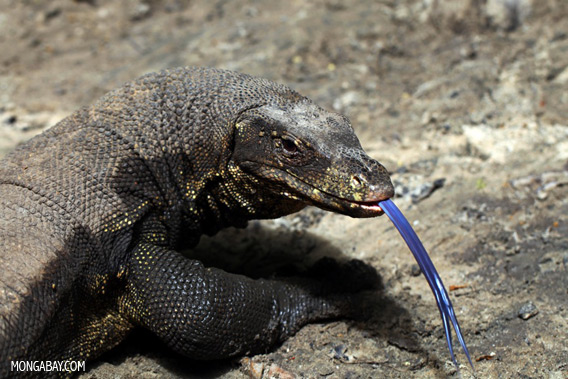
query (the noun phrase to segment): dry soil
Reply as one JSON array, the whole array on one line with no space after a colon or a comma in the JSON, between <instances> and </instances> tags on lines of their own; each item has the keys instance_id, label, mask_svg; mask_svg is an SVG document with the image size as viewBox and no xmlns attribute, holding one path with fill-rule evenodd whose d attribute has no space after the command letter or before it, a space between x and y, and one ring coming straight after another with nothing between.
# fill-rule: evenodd
<instances>
[{"instance_id":1,"label":"dry soil","mask_svg":"<svg viewBox=\"0 0 568 379\"><path fill-rule=\"evenodd\" d=\"M195 65L232 69L283 82L326 107L349 115L366 151L388 167L397 186L396 202L415 226L448 288L475 364L474 373L459 352L460 372L452 366L435 302L409 251L386 217L363 221L312 209L276 221L254 222L244 231L230 230L204 242L194 253L208 256L212 250L224 254L227 269L258 266L267 269L306 257L311 261L322 255L362 259L377 268L385 289L369 296L369 320L337 321L310 325L270 353L240 360L199 363L176 355L147 333L136 333L114 351L89 364L82 378L153 377L405 378L409 377L568 378L568 3L564 0L386 0L380 1L316 0L303 1L149 0L0 0L0 155L113 88L144 73L174 66Z\"/></svg>"}]
</instances>

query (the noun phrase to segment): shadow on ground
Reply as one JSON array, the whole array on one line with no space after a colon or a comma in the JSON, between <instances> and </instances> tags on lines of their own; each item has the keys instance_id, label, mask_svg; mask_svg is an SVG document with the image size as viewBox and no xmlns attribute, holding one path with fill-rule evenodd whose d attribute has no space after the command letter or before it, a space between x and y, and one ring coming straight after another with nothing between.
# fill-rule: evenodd
<instances>
[{"instance_id":1,"label":"shadow on ground","mask_svg":"<svg viewBox=\"0 0 568 379\"><path fill-rule=\"evenodd\" d=\"M242 229L227 229L212 237L205 237L196 248L183 252L188 258L201 260L206 266L218 267L233 273L245 275L254 278L266 278L307 277L339 282L346 285L356 284L361 278L350 272L340 278L335 272L331 278L325 271L329 266L333 271L336 267L328 261L343 262L351 260L330 242L318 236L308 232L290 229L285 226L270 227L254 221L249 227ZM119 366L126 370L130 364L142 365L158 363L159 371L163 369L171 375L187 378L216 378L242 366L241 357L211 362L193 360L171 351L166 344L146 330L136 329L114 350L105 354L89 365L88 375L92 374L98 377L97 370L106 369L105 365ZM420 332L414 329L409 312L395 300L384 294L382 278L377 274L376 290L369 290L353 295L358 301L354 313L350 319L343 322L350 328L358 330L371 338L383 340L398 348L426 357L420 364L428 361L441 364L423 348L420 342ZM344 343L336 342L329 346L330 357L335 360L349 364L353 358ZM364 264L368 270L376 271L371 266ZM138 363L141 356L146 358ZM146 370L153 371L152 366Z\"/></svg>"}]
</instances>

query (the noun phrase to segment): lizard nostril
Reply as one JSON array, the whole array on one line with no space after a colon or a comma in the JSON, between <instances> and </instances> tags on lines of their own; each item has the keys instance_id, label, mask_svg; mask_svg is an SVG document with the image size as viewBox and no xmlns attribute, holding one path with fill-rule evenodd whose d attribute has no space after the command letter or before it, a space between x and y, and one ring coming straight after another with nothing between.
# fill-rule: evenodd
<instances>
[{"instance_id":1,"label":"lizard nostril","mask_svg":"<svg viewBox=\"0 0 568 379\"><path fill-rule=\"evenodd\" d=\"M351 177L351 184L354 188L358 188L361 187L362 183L362 179L355 175Z\"/></svg>"}]
</instances>

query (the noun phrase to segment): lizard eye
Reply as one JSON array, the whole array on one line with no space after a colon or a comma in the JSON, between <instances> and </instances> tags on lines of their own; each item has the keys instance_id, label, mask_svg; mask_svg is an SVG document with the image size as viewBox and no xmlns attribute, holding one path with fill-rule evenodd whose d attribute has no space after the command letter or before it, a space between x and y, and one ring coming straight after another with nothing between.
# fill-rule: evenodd
<instances>
[{"instance_id":1,"label":"lizard eye","mask_svg":"<svg viewBox=\"0 0 568 379\"><path fill-rule=\"evenodd\" d=\"M282 147L287 153L294 154L298 152L298 148L296 144L292 140L285 138L283 138L282 141Z\"/></svg>"}]
</instances>

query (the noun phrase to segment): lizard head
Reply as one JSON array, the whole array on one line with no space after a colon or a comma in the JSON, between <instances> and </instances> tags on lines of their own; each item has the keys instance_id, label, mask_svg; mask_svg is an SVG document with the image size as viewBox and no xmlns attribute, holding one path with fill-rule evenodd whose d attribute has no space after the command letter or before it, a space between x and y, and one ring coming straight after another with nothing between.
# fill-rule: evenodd
<instances>
[{"instance_id":1,"label":"lizard head","mask_svg":"<svg viewBox=\"0 0 568 379\"><path fill-rule=\"evenodd\" d=\"M341 115L326 111L305 98L298 101L264 105L242 112L236 124L235 143L233 153L233 161L245 172L261 179L269 188L285 198L298 201L325 209L355 217L370 217L381 215L382 211L376 206L377 202L392 197L394 190L387 170L378 162L366 155L347 118Z\"/></svg>"}]
</instances>

